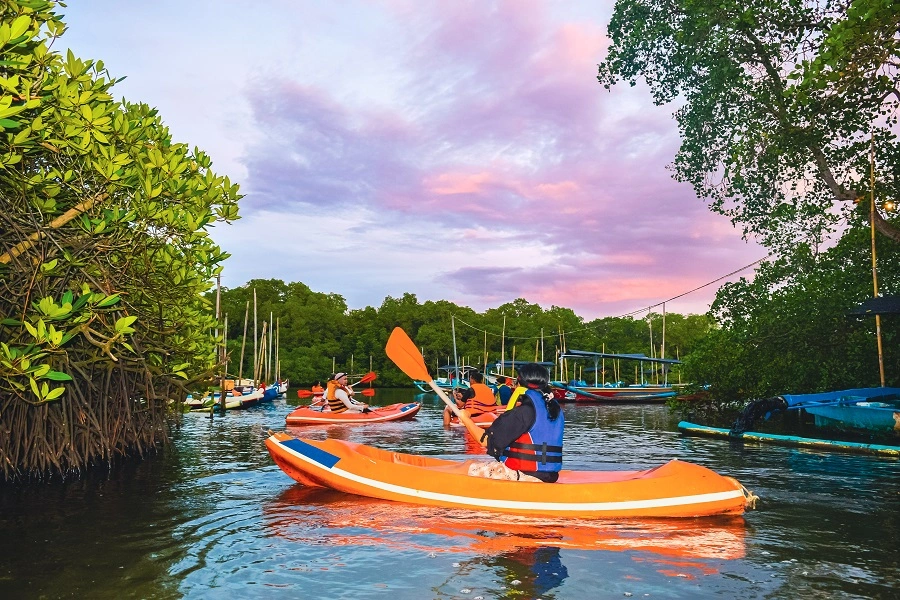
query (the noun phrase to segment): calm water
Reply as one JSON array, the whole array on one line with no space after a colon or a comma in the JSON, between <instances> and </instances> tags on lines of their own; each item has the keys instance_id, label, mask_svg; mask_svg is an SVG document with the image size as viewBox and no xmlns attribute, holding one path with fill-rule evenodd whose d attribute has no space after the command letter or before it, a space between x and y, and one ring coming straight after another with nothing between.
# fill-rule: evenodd
<instances>
[{"instance_id":1,"label":"calm water","mask_svg":"<svg viewBox=\"0 0 900 600\"><path fill-rule=\"evenodd\" d=\"M310 598L463 599L710 598L900 598L900 464L897 460L774 447L733 445L721 440L680 437L675 419L664 406L565 406L567 468L643 469L673 458L693 461L737 478L761 498L758 508L740 519L635 521L546 520L439 509L364 499L297 485L273 465L263 445L268 429L281 430L290 407L283 401L230 414L223 418L187 414L172 446L160 455L78 483L30 485L0 492L0 598ZM461 431L442 429L440 400L405 390L378 390L374 404L422 400L425 406L414 421L367 426L317 426L291 430L310 438L336 437L398 450L461 458L473 451Z\"/></svg>"}]
</instances>

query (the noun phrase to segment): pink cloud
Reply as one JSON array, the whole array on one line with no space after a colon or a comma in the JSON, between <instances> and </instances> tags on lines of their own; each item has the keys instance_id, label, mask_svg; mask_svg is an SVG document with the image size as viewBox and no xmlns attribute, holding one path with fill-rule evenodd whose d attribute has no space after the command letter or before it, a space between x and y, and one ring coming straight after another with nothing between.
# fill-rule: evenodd
<instances>
[{"instance_id":1,"label":"pink cloud","mask_svg":"<svg viewBox=\"0 0 900 600\"><path fill-rule=\"evenodd\" d=\"M553 255L554 269L524 264L514 269L464 266L441 277L470 301L482 304L527 293L534 302L579 307L597 313L680 293L740 264L720 264L724 257L746 260L746 253L733 241L730 253L709 252L708 246L736 239L726 219L711 214L688 186L674 182L666 168L678 147L677 129L668 111L654 109L642 88L605 91L596 80L596 67L607 45L602 25L594 23L552 23L544 3L392 3L409 35L404 76L394 81L405 104L364 110L344 104L325 90L277 80L263 87L264 95L252 101L263 140L248 159L253 204L309 205L318 209L357 206L411 224L417 219L438 220L460 240L465 240L477 261L478 244L490 242L472 222L484 224L513 244L538 243Z\"/></svg>"}]
</instances>

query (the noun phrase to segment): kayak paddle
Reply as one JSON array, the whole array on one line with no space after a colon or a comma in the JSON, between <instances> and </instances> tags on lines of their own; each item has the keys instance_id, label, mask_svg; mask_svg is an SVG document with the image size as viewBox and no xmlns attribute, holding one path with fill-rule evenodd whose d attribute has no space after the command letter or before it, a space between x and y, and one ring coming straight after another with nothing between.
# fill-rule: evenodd
<instances>
[{"instance_id":1,"label":"kayak paddle","mask_svg":"<svg viewBox=\"0 0 900 600\"><path fill-rule=\"evenodd\" d=\"M409 378L416 380L426 381L429 385L464 425L475 440L484 445L482 441L484 430L473 422L468 416L464 415L456 405L436 383L429 374L422 355L418 348L401 327L395 327L390 336L386 346L386 354Z\"/></svg>"}]
</instances>

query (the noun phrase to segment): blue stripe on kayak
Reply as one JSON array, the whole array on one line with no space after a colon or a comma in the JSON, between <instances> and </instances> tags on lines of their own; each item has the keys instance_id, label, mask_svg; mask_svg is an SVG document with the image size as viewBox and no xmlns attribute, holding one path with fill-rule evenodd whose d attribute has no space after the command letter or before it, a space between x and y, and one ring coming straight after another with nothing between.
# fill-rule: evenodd
<instances>
[{"instance_id":1,"label":"blue stripe on kayak","mask_svg":"<svg viewBox=\"0 0 900 600\"><path fill-rule=\"evenodd\" d=\"M326 468L331 469L341 458L295 438L279 442L284 446L320 464Z\"/></svg>"},{"instance_id":2,"label":"blue stripe on kayak","mask_svg":"<svg viewBox=\"0 0 900 600\"><path fill-rule=\"evenodd\" d=\"M401 407L400 412L405 412L414 408L417 406L417 403L411 403Z\"/></svg>"}]
</instances>

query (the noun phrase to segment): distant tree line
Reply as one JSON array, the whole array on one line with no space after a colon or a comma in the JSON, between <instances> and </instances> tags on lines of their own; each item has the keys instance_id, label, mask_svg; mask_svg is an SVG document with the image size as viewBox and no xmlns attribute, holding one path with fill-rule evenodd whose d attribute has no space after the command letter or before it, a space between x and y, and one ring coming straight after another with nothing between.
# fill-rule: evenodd
<instances>
[{"instance_id":1,"label":"distant tree line","mask_svg":"<svg viewBox=\"0 0 900 600\"><path fill-rule=\"evenodd\" d=\"M521 298L480 313L445 300L420 303L414 294L385 298L380 306L349 310L342 295L316 292L303 284L272 279L250 281L239 287L221 291L221 312L228 315L227 348L229 374L250 377L253 372L254 290L256 295L257 337L261 334L263 320L268 328L276 327L281 376L299 385L308 385L317 380L324 380L334 369L362 374L372 369L378 373L378 386L409 386L411 381L388 360L383 349L394 326L403 327L421 350L433 377L438 367L454 363L454 329L457 360L481 368L499 362L501 357L519 362L555 361L562 348L659 356L662 349L663 315L654 312L643 318L619 317L585 320L570 309L554 306L546 310ZM665 314L665 354L671 358L686 356L708 334L714 323L707 315ZM617 373L623 381L632 382L635 378L631 365ZM244 338L244 316L249 314L246 339ZM244 364L239 364L243 345ZM576 366L569 366L569 377Z\"/></svg>"}]
</instances>

